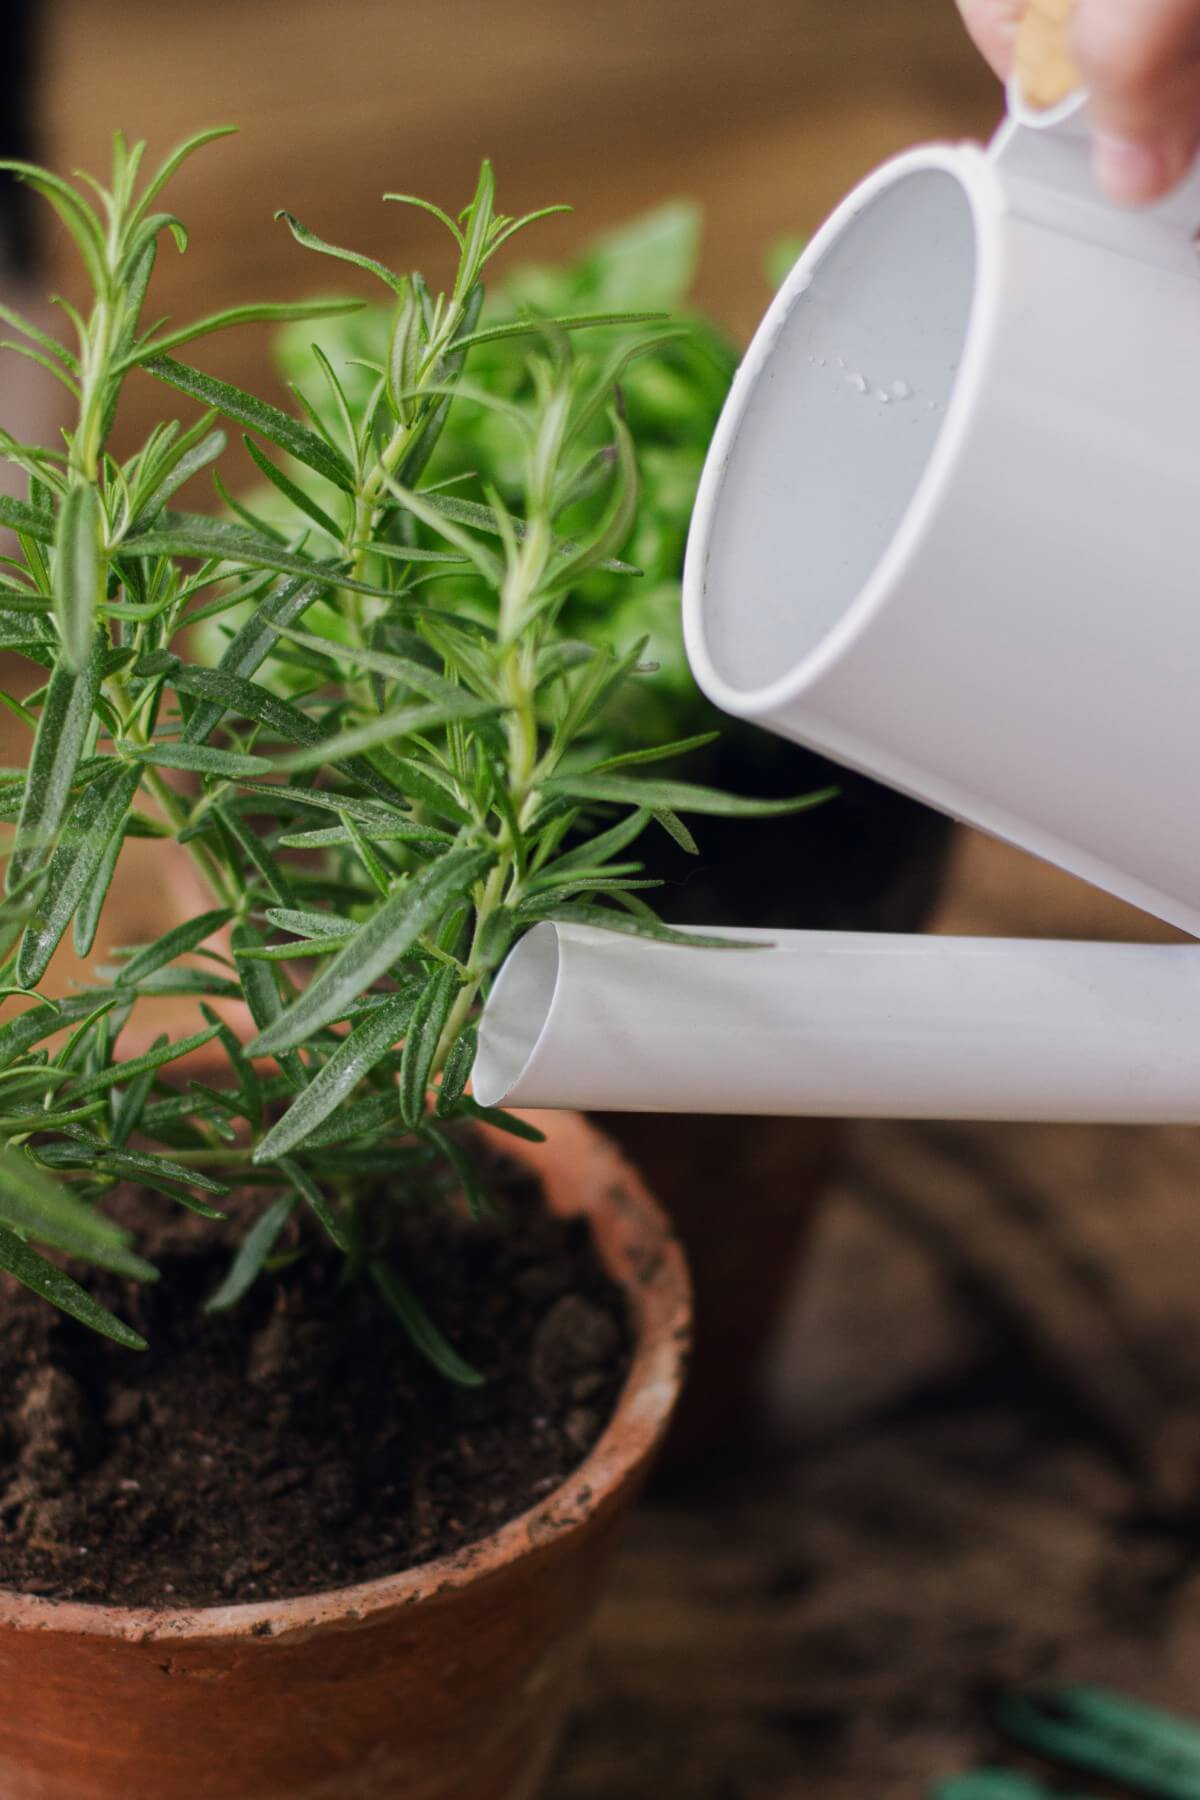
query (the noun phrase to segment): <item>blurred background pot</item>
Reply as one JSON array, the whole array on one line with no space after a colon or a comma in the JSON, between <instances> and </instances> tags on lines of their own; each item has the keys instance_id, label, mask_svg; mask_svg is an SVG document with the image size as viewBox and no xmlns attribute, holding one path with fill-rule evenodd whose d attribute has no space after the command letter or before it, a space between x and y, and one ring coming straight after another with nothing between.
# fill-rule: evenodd
<instances>
[{"instance_id":1,"label":"blurred background pot","mask_svg":"<svg viewBox=\"0 0 1200 1800\"><path fill-rule=\"evenodd\" d=\"M12 1800L277 1800L534 1800L555 1747L619 1521L637 1491L679 1396L688 1349L691 1301L682 1255L666 1221L640 1180L605 1140L576 1115L547 1118L548 1143L534 1149L505 1136L502 1147L537 1171L555 1213L588 1217L603 1265L627 1296L634 1338L632 1367L612 1420L586 1461L543 1504L453 1557L352 1588L284 1601L175 1611L94 1606L0 1592L0 1677L8 1699L0 1720L0 1794Z\"/></svg>"},{"instance_id":2,"label":"blurred background pot","mask_svg":"<svg viewBox=\"0 0 1200 1800\"><path fill-rule=\"evenodd\" d=\"M696 1344L689 1388L671 1431L667 1457L683 1463L709 1450L730 1432L760 1423L766 1372L789 1300L803 1276L803 1256L823 1196L830 1185L846 1135L844 1121L608 1113L599 1120L638 1166L674 1221L686 1248L695 1290ZM637 845L650 873L664 880L659 909L671 922L701 925L911 931L926 923L937 898L953 832L950 820L819 757L732 721L722 721L721 738L701 757L688 758L687 776L737 793L777 797L838 785L837 798L798 819L703 819L697 834L700 857L688 857L661 833L645 836Z\"/></svg>"}]
</instances>

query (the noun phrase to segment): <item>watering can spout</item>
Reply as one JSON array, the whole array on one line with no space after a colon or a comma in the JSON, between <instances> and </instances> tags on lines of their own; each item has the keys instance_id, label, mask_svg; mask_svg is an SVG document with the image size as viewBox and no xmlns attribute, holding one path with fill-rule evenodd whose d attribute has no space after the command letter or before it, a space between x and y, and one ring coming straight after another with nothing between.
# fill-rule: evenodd
<instances>
[{"instance_id":1,"label":"watering can spout","mask_svg":"<svg viewBox=\"0 0 1200 1800\"><path fill-rule=\"evenodd\" d=\"M587 926L543 922L517 946L502 971L483 1015L474 1080L482 1104L597 1110L1132 1123L1200 1123L1200 946L1109 944L827 932L734 932L726 949L646 941Z\"/></svg>"}]
</instances>

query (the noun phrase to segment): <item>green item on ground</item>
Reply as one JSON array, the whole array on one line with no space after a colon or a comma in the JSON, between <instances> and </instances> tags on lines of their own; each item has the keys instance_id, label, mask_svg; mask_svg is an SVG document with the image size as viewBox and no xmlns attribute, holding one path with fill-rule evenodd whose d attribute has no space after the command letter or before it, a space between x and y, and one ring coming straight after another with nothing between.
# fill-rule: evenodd
<instances>
[{"instance_id":1,"label":"green item on ground","mask_svg":"<svg viewBox=\"0 0 1200 1800\"><path fill-rule=\"evenodd\" d=\"M1023 1748L1063 1766L1093 1774L1146 1800L1200 1800L1200 1727L1107 1690L1079 1685L1025 1690L1004 1696L995 1709L998 1725ZM1068 1796L1018 1772L989 1768L940 1782L929 1790L928 1800L1085 1800L1085 1796Z\"/></svg>"},{"instance_id":2,"label":"green item on ground","mask_svg":"<svg viewBox=\"0 0 1200 1800\"><path fill-rule=\"evenodd\" d=\"M1006 1696L996 1710L1000 1726L1023 1746L1049 1758L1124 1785L1148 1800L1200 1800L1200 1728L1101 1688L1063 1687L1027 1691Z\"/></svg>"},{"instance_id":3,"label":"green item on ground","mask_svg":"<svg viewBox=\"0 0 1200 1800\"><path fill-rule=\"evenodd\" d=\"M1084 1796L1054 1796L1052 1792L1030 1778L1015 1772L994 1769L982 1770L941 1783L931 1790L929 1800L1087 1800Z\"/></svg>"}]
</instances>

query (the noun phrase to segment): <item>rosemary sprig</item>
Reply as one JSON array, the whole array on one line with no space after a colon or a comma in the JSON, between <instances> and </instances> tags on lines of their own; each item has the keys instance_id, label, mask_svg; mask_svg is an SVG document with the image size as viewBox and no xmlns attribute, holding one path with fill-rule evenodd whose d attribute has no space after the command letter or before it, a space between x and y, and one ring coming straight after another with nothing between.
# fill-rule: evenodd
<instances>
[{"instance_id":1,"label":"rosemary sprig","mask_svg":"<svg viewBox=\"0 0 1200 1800\"><path fill-rule=\"evenodd\" d=\"M10 705L32 733L27 765L0 778L0 804L10 825L0 1021L0 1267L121 1343L138 1340L33 1244L144 1279L153 1274L99 1209L106 1191L128 1179L208 1214L231 1181L268 1190L212 1306L233 1305L304 1216L365 1276L450 1380L474 1380L388 1261L392 1225L407 1190L445 1188L484 1203L457 1129L482 1115L468 1090L478 1004L516 937L540 919L580 915L648 936L671 935L649 909L635 842L650 827L692 845L681 814L772 812L810 802L746 802L645 771L708 738L622 751L606 723L642 672L642 644L579 645L562 631L563 608L589 578L633 580L621 556L638 518L638 468L620 383L639 350L662 341L652 319L573 313L480 326L484 276L494 255L531 221L498 214L489 164L456 220L432 207L452 235L459 261L449 293L329 242L283 213L299 244L383 286L391 309L385 361L353 384L314 346L311 381L292 414L177 360L184 344L232 324L344 311L359 304L236 307L184 327L142 322L156 246L165 230L184 248L184 227L155 204L180 162L219 132L189 140L139 187L143 147L116 139L110 187L81 188L31 166L9 164L52 203L78 246L93 292L87 315L69 310L73 347L9 316L26 352L52 367L78 404L65 452L4 440L3 450L28 476L28 501L0 503L18 546L0 581L0 640L49 674L44 686ZM210 887L211 907L111 963L88 993L28 1007L69 925L86 955L124 839L149 833L184 847ZM521 447L517 499L481 458L474 489L430 480L430 459L458 398L502 412ZM124 462L111 455L108 438L124 381L138 369L202 407L188 426L166 418ZM121 1035L145 998L166 994L197 1004L203 1028L123 1059ZM529 335L528 382L519 404L471 383L470 354L500 333ZM252 469L277 491L270 518L240 500L221 417L240 428ZM225 511L181 510L180 491L208 471ZM216 662L195 659L195 620L226 622ZM225 1078L173 1083L200 1049L226 1062Z\"/></svg>"}]
</instances>

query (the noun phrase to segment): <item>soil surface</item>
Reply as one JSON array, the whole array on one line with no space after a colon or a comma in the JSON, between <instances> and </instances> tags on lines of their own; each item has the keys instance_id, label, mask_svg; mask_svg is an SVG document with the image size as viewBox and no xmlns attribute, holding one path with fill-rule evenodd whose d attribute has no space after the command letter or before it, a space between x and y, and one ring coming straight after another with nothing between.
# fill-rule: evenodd
<instances>
[{"instance_id":1,"label":"soil surface","mask_svg":"<svg viewBox=\"0 0 1200 1800\"><path fill-rule=\"evenodd\" d=\"M457 1551L538 1502L578 1465L610 1417L629 1365L629 1334L622 1294L600 1267L586 1223L548 1217L535 1182L507 1163L498 1167L498 1217L474 1224L443 1203L404 1216L393 1237L392 1258L461 1355L487 1378L478 1388L453 1386L418 1355L369 1282L340 1283L341 1255L294 1220L292 1244L307 1253L260 1281L238 1308L210 1317L201 1309L227 1269L236 1229L183 1214L156 1196L126 1195L107 1209L153 1220L137 1241L163 1275L150 1287L89 1273L88 1287L150 1340L145 1354L125 1351L57 1314L6 1278L0 1289L0 1586L55 1597L133 1605L195 1605L281 1598L369 1580ZM241 1210L250 1216L267 1203L257 1194Z\"/></svg>"}]
</instances>

